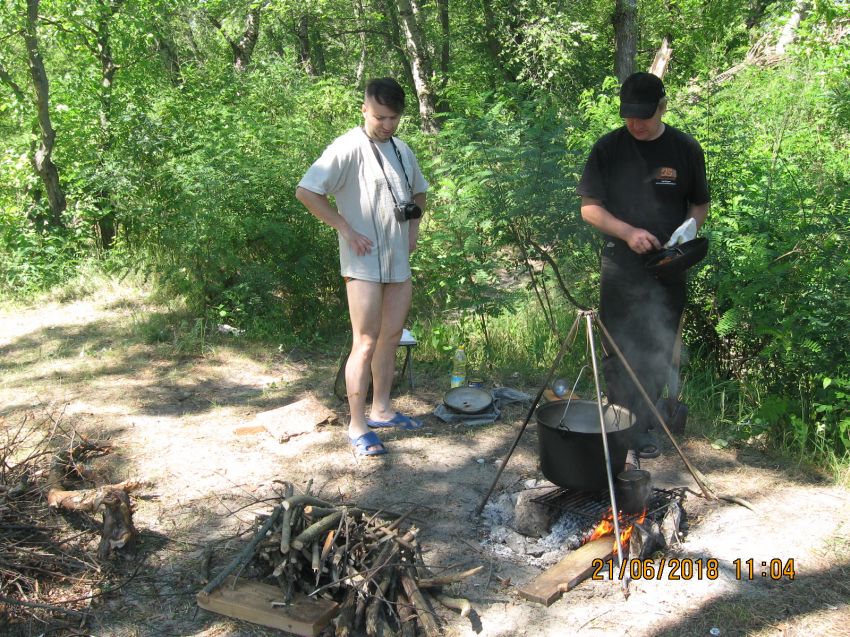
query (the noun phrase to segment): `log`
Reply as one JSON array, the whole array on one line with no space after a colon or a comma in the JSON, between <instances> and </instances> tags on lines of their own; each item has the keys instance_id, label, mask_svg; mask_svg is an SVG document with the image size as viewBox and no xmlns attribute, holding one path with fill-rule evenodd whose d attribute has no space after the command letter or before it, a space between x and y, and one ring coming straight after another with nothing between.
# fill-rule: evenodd
<instances>
[{"instance_id":1,"label":"log","mask_svg":"<svg viewBox=\"0 0 850 637\"><path fill-rule=\"evenodd\" d=\"M323 546L321 551L320 560L320 564L324 562L332 548L333 548L334 540L336 536L336 530L331 530L328 534L326 538Z\"/></svg>"},{"instance_id":2,"label":"log","mask_svg":"<svg viewBox=\"0 0 850 637\"><path fill-rule=\"evenodd\" d=\"M375 595L368 604L365 614L365 626L368 637L380 637L382 625L385 621L383 610L384 600L380 597Z\"/></svg>"},{"instance_id":3,"label":"log","mask_svg":"<svg viewBox=\"0 0 850 637\"><path fill-rule=\"evenodd\" d=\"M416 583L415 579L411 576L407 569L400 571L401 583L410 601L414 607L418 618L426 637L436 637L440 635L440 630L434 614Z\"/></svg>"},{"instance_id":4,"label":"log","mask_svg":"<svg viewBox=\"0 0 850 637\"><path fill-rule=\"evenodd\" d=\"M289 552L290 546L292 517L292 509L284 509L282 516L281 528L280 547L280 552L285 555ZM292 497L294 493L294 486L290 483L286 483L285 488L285 499Z\"/></svg>"},{"instance_id":5,"label":"log","mask_svg":"<svg viewBox=\"0 0 850 637\"><path fill-rule=\"evenodd\" d=\"M349 637L353 634L354 628L354 621L357 598L357 590L351 587L346 594L341 606L337 617L334 621L335 627L335 637Z\"/></svg>"},{"instance_id":6,"label":"log","mask_svg":"<svg viewBox=\"0 0 850 637\"><path fill-rule=\"evenodd\" d=\"M123 548L130 548L134 545L137 534L132 519L132 506L128 495L125 490L113 489L108 489L102 500L103 514L103 522L98 552L98 556L102 559L107 559L114 549Z\"/></svg>"},{"instance_id":7,"label":"log","mask_svg":"<svg viewBox=\"0 0 850 637\"><path fill-rule=\"evenodd\" d=\"M399 595L397 599L397 607L401 630L401 637L415 637L416 633L416 615L415 610L407 597Z\"/></svg>"},{"instance_id":8,"label":"log","mask_svg":"<svg viewBox=\"0 0 850 637\"><path fill-rule=\"evenodd\" d=\"M291 543L292 548L296 550L300 550L320 536L323 532L331 529L337 526L344 513L343 509L329 515L308 527L297 536Z\"/></svg>"},{"instance_id":9,"label":"log","mask_svg":"<svg viewBox=\"0 0 850 637\"><path fill-rule=\"evenodd\" d=\"M59 508L71 511L94 513L102 512L103 520L98 555L101 559L107 559L114 549L132 546L135 542L136 534L132 518L133 508L126 490L137 489L141 483L134 481L128 481L117 485L105 486L95 489L67 491L54 488L48 492L47 501L50 508Z\"/></svg>"},{"instance_id":10,"label":"log","mask_svg":"<svg viewBox=\"0 0 850 637\"><path fill-rule=\"evenodd\" d=\"M339 508L330 503L308 494L304 494L302 495L296 495L285 499L282 504L283 508L287 510L299 505L313 505L337 510Z\"/></svg>"},{"instance_id":11,"label":"log","mask_svg":"<svg viewBox=\"0 0 850 637\"><path fill-rule=\"evenodd\" d=\"M562 593L573 588L579 583L591 575L593 568L593 560L611 560L615 551L614 541L611 536L606 536L585 544L576 550L569 553L563 560L520 588L518 593L525 599L548 606L561 597Z\"/></svg>"},{"instance_id":12,"label":"log","mask_svg":"<svg viewBox=\"0 0 850 637\"><path fill-rule=\"evenodd\" d=\"M470 602L465 598L453 597L440 593L438 593L433 596L438 602L447 608L459 611L461 617L468 617L472 609Z\"/></svg>"},{"instance_id":13,"label":"log","mask_svg":"<svg viewBox=\"0 0 850 637\"><path fill-rule=\"evenodd\" d=\"M317 575L317 581L319 578L321 566L320 558L321 554L318 539L312 543L311 560L311 565L312 569Z\"/></svg>"}]
</instances>

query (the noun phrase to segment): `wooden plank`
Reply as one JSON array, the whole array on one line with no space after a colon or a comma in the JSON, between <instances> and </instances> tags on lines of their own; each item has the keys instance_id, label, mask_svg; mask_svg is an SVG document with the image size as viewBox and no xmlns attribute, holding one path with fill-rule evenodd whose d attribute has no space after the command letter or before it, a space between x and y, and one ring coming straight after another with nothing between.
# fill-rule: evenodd
<instances>
[{"instance_id":1,"label":"wooden plank","mask_svg":"<svg viewBox=\"0 0 850 637\"><path fill-rule=\"evenodd\" d=\"M232 589L233 578L228 578L219 588L208 594L201 592L197 594L197 602L200 607L210 611L257 624L282 630L305 637L316 637L337 613L339 605L331 600L315 599L304 596L297 596L289 606L272 606L271 602L282 602L284 597L283 591L275 586L258 582L239 580Z\"/></svg>"},{"instance_id":2,"label":"wooden plank","mask_svg":"<svg viewBox=\"0 0 850 637\"><path fill-rule=\"evenodd\" d=\"M307 434L317 431L319 425L336 421L336 414L311 395L304 399L279 408L259 413L255 417L250 425L263 427L280 442L284 443L296 436Z\"/></svg>"},{"instance_id":3,"label":"wooden plank","mask_svg":"<svg viewBox=\"0 0 850 637\"><path fill-rule=\"evenodd\" d=\"M608 560L613 558L614 540L610 535L588 543L569 553L563 560L523 586L519 590L520 596L528 600L549 606L555 601L560 598L563 592L572 588L591 575L593 568L593 561L597 559Z\"/></svg>"}]
</instances>

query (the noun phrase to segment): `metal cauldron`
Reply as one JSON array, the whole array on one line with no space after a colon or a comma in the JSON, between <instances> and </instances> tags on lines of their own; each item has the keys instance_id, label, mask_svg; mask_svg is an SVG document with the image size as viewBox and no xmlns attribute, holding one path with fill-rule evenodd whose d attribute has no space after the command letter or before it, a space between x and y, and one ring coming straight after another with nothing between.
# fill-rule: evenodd
<instances>
[{"instance_id":1,"label":"metal cauldron","mask_svg":"<svg viewBox=\"0 0 850 637\"><path fill-rule=\"evenodd\" d=\"M537 409L539 452L542 473L548 480L561 487L578 490L606 490L608 486L597 402L584 400L561 400L547 403ZM628 450L632 445L632 429L635 418L626 408L603 403L603 416L612 466L612 476L622 472Z\"/></svg>"}]
</instances>

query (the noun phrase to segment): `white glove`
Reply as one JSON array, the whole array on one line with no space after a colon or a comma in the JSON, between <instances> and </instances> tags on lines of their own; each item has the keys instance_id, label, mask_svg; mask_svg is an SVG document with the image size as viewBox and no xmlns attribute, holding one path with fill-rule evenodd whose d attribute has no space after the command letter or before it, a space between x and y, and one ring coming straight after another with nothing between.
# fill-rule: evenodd
<instances>
[{"instance_id":1,"label":"white glove","mask_svg":"<svg viewBox=\"0 0 850 637\"><path fill-rule=\"evenodd\" d=\"M664 244L664 248L668 248L673 246L679 244L692 240L696 237L697 229L695 218L689 218L675 230L669 240Z\"/></svg>"}]
</instances>

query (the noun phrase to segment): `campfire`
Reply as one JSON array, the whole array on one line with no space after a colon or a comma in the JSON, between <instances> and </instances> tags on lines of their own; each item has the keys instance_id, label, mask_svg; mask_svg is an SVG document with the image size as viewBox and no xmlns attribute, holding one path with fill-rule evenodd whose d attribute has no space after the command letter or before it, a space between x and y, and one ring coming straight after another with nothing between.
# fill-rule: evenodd
<instances>
[{"instance_id":1,"label":"campfire","mask_svg":"<svg viewBox=\"0 0 850 637\"><path fill-rule=\"evenodd\" d=\"M598 568L599 563L618 559L617 546L613 539L614 529L613 517L608 493L604 491L577 491L532 483L530 487L512 497L506 493L491 505L485 517L492 525L483 542L502 558L510 558L546 568L545 572L519 589L520 595L530 600L548 605L589 577L596 571L604 576L611 571ZM657 552L678 546L686 529L683 505L686 489L657 489L652 489L644 508L637 514L618 513L623 560L645 560ZM557 551L543 550L556 544L561 545ZM508 503L515 499L517 504L508 512Z\"/></svg>"},{"instance_id":2,"label":"campfire","mask_svg":"<svg viewBox=\"0 0 850 637\"><path fill-rule=\"evenodd\" d=\"M644 511L635 518L619 512L618 521L620 529L620 544L624 549L628 548L631 535L635 525L643 524L646 518L647 512L645 508ZM613 534L615 531L612 512L609 510L605 517L597 525L591 533L588 542ZM616 553L616 547L612 550Z\"/></svg>"}]
</instances>

